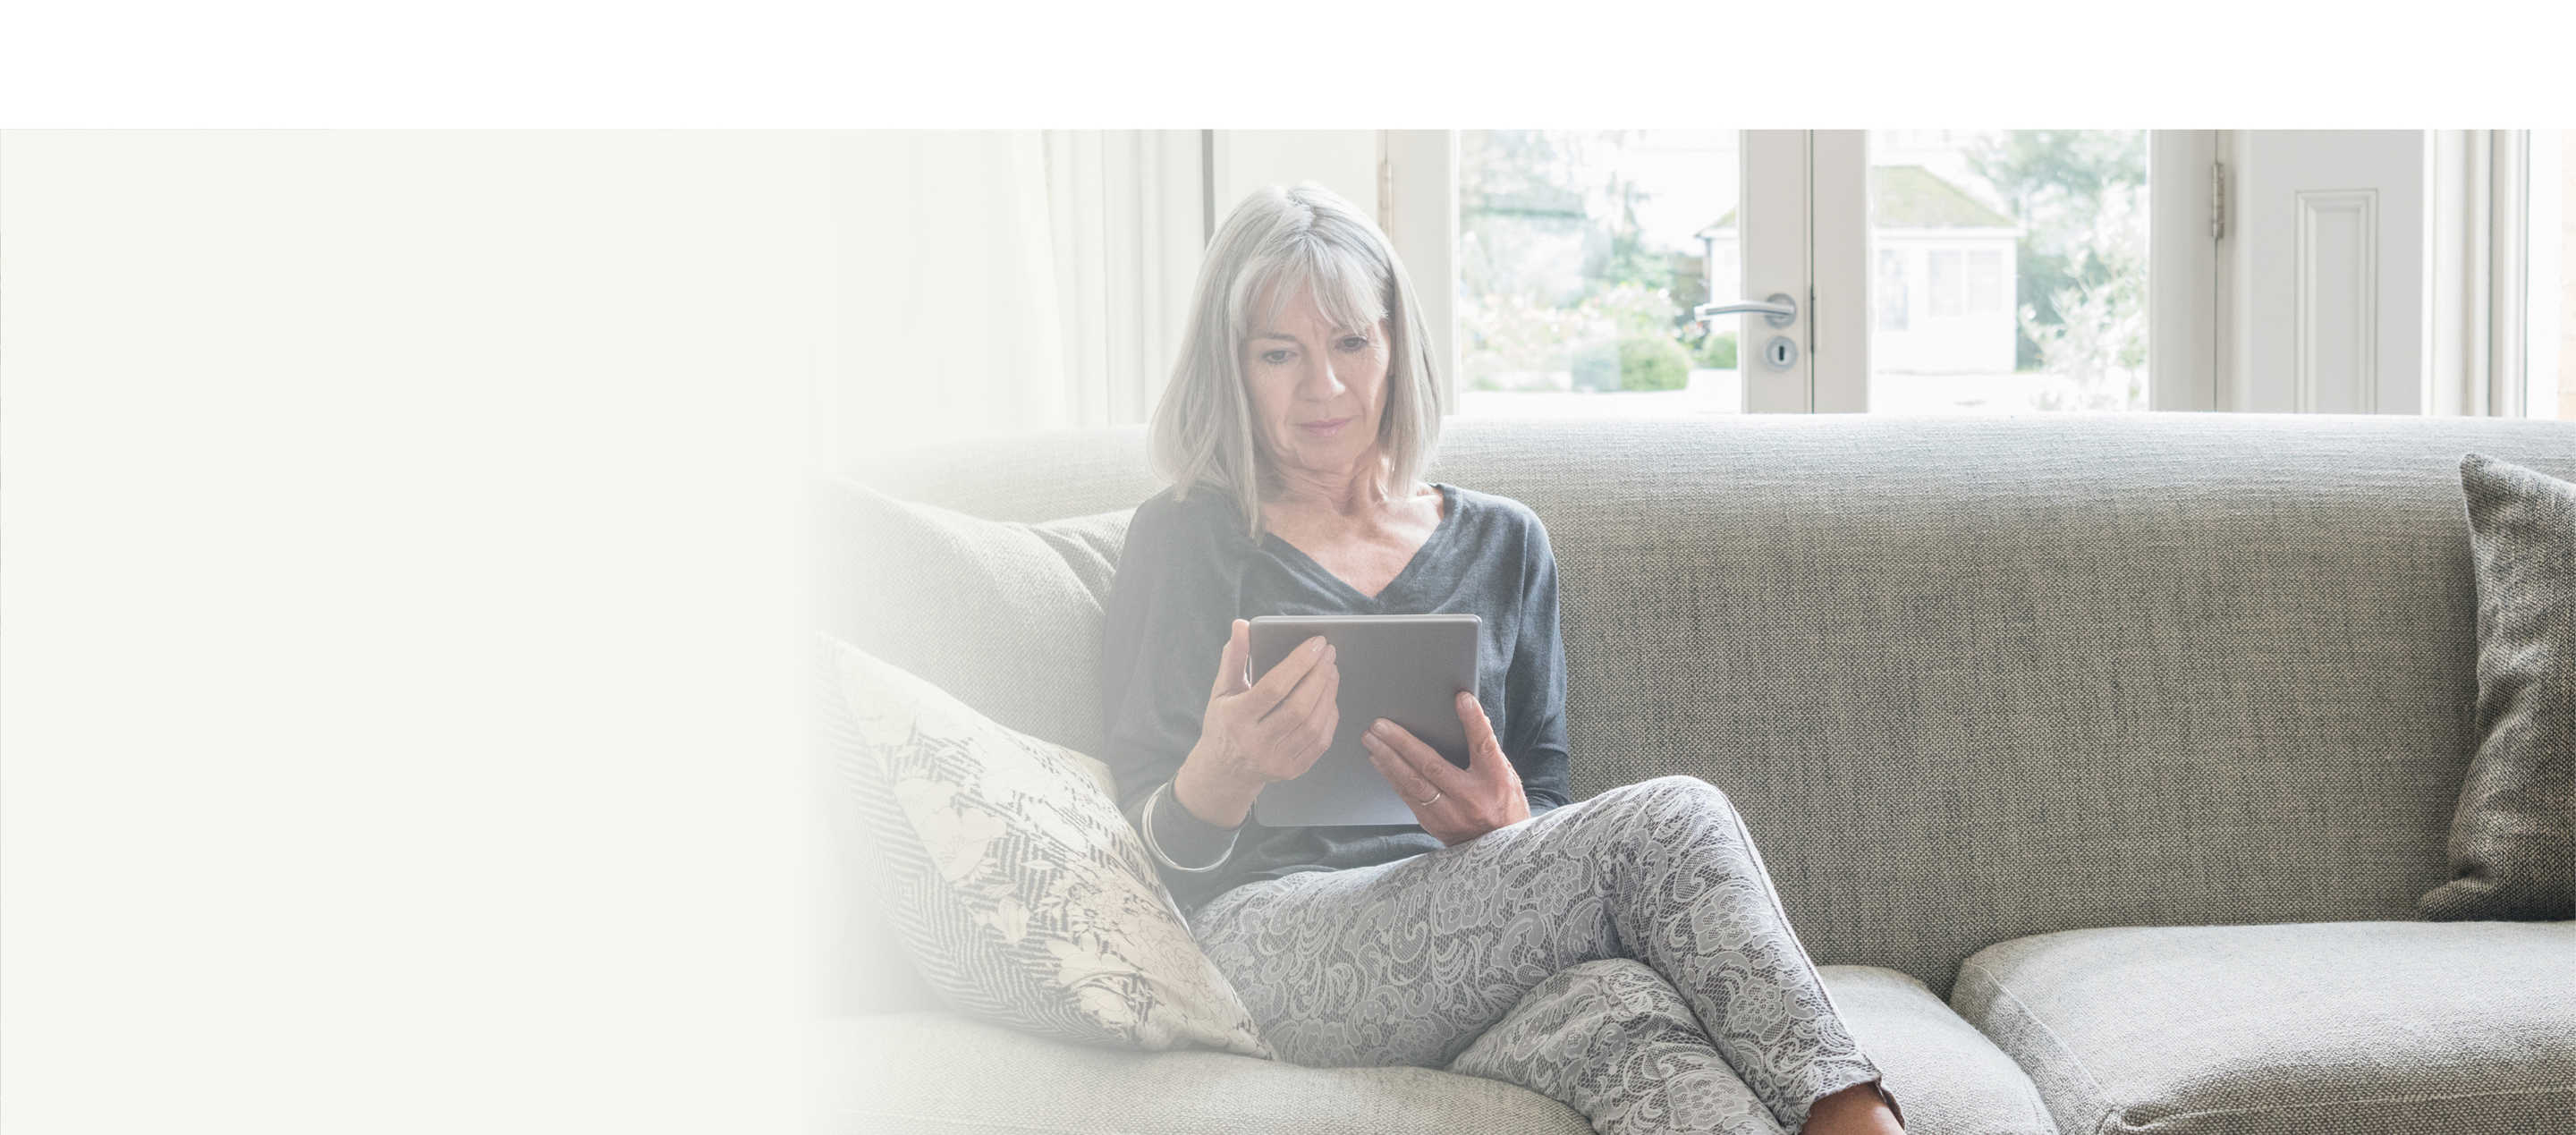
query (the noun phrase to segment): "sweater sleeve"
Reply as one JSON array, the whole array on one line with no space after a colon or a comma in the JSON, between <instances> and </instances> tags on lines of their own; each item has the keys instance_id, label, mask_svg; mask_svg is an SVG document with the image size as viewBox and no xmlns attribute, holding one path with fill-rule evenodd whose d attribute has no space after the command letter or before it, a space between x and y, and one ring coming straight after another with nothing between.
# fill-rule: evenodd
<instances>
[{"instance_id":1,"label":"sweater sleeve","mask_svg":"<svg viewBox=\"0 0 2576 1135\"><path fill-rule=\"evenodd\" d=\"M1504 748L1519 772L1533 817L1569 802L1569 757L1564 712L1565 671L1559 625L1557 580L1551 542L1544 525L1532 512L1525 529L1521 618L1506 688L1510 708Z\"/></svg>"},{"instance_id":2,"label":"sweater sleeve","mask_svg":"<svg viewBox=\"0 0 2576 1135\"><path fill-rule=\"evenodd\" d=\"M1162 494L1141 504L1131 520L1104 611L1102 685L1105 750L1100 756L1113 773L1123 813L1144 839L1167 886L1180 891L1185 881L1222 865L1231 857L1240 828L1218 827L1194 816L1165 788L1198 741L1213 679L1239 603L1243 553L1240 536L1233 540Z\"/></svg>"}]
</instances>

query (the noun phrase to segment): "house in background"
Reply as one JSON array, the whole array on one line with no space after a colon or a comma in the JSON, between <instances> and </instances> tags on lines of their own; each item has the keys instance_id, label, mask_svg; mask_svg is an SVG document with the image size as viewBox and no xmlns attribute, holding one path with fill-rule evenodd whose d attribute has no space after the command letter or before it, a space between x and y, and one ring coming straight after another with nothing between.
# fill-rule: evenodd
<instances>
[{"instance_id":1,"label":"house in background","mask_svg":"<svg viewBox=\"0 0 2576 1135\"><path fill-rule=\"evenodd\" d=\"M2022 230L2016 222L1922 165L1872 165L1870 180L1873 337L1870 368L1879 373L2012 373L2016 364L2016 245ZM1732 210L1696 234L1704 246L1711 296L1740 295L1740 241Z\"/></svg>"}]
</instances>

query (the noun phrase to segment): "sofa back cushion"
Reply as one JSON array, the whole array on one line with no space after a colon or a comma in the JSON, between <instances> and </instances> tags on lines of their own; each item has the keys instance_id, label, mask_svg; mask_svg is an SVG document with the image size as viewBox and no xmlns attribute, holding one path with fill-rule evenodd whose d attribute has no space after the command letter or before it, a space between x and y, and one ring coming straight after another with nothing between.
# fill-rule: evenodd
<instances>
[{"instance_id":1,"label":"sofa back cushion","mask_svg":"<svg viewBox=\"0 0 2576 1135\"><path fill-rule=\"evenodd\" d=\"M1102 735L1098 670L1103 606L1132 507L1036 524L989 520L932 505L900 501L843 476L808 480L808 581L816 628L939 688L1000 725L1083 753L1098 751ZM910 963L868 882L842 876L847 855L836 853L820 897L828 936L824 978L828 1000L841 1011L853 1013L936 1006L940 1001ZM843 815L832 814L826 829L837 846L857 837Z\"/></svg>"},{"instance_id":2,"label":"sofa back cushion","mask_svg":"<svg viewBox=\"0 0 2576 1135\"><path fill-rule=\"evenodd\" d=\"M1098 675L1103 608L1134 502L1082 515L1031 523L987 519L932 504L900 500L846 477L810 480L819 629L937 685L1004 726L1085 752L1098 751L1103 733Z\"/></svg>"},{"instance_id":3,"label":"sofa back cushion","mask_svg":"<svg viewBox=\"0 0 2576 1135\"><path fill-rule=\"evenodd\" d=\"M1701 420L1451 420L1428 476L1523 500L1547 523L1559 564L1574 797L1659 775L1693 773L1727 789L1760 842L1790 915L1819 964L1878 964L1913 974L1945 996L1959 960L1987 943L2077 927L2415 918L2414 899L2446 877L2445 842L2474 741L2476 592L2456 470L2472 449L2562 477L2576 475L2576 422L2350 416L2147 413L1966 418L1758 415ZM1022 522L1130 507L1155 491L1137 426L974 443L877 465L873 483L894 495Z\"/></svg>"}]
</instances>

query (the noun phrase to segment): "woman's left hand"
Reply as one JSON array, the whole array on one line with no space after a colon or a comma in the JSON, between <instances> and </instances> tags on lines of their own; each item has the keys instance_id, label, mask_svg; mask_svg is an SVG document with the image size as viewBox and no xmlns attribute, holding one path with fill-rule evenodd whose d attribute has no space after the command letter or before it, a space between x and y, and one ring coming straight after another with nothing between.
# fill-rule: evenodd
<instances>
[{"instance_id":1,"label":"woman's left hand","mask_svg":"<svg viewBox=\"0 0 2576 1135\"><path fill-rule=\"evenodd\" d=\"M1463 770L1395 722L1379 719L1361 738L1373 764L1408 803L1423 828L1450 847L1531 817L1520 777L1504 753L1479 702L1470 691L1461 690L1455 703L1467 736L1470 764Z\"/></svg>"}]
</instances>

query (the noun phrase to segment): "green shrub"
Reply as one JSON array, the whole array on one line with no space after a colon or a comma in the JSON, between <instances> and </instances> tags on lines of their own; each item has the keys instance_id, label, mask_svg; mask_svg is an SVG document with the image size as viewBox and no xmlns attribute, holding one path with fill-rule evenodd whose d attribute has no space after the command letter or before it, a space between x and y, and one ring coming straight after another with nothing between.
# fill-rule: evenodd
<instances>
[{"instance_id":1,"label":"green shrub","mask_svg":"<svg viewBox=\"0 0 2576 1135\"><path fill-rule=\"evenodd\" d=\"M1706 336L1699 345L1694 355L1697 365L1704 368L1727 370L1737 369L1739 360L1737 334L1731 330Z\"/></svg>"},{"instance_id":2,"label":"green shrub","mask_svg":"<svg viewBox=\"0 0 2576 1135\"><path fill-rule=\"evenodd\" d=\"M1691 359L1679 342L1667 335L1623 337L1618 344L1619 388L1629 390L1677 390L1686 387Z\"/></svg>"},{"instance_id":3,"label":"green shrub","mask_svg":"<svg viewBox=\"0 0 2576 1135\"><path fill-rule=\"evenodd\" d=\"M1621 389L1621 361L1618 342L1606 339L1595 339L1575 343L1569 350L1572 389L1613 391Z\"/></svg>"}]
</instances>

